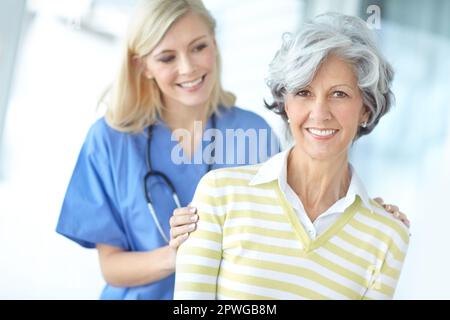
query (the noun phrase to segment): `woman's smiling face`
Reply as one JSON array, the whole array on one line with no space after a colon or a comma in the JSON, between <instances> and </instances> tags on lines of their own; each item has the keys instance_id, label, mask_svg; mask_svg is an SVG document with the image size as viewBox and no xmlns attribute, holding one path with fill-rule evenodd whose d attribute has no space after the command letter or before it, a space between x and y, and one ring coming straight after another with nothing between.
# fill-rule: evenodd
<instances>
[{"instance_id":1,"label":"woman's smiling face","mask_svg":"<svg viewBox=\"0 0 450 320\"><path fill-rule=\"evenodd\" d=\"M285 98L285 108L290 124L290 128L297 147L312 159L321 160L332 160L342 155L346 155L361 123L368 120L369 115L363 106L363 100L352 65L334 55L330 55L321 65L310 85L295 92L287 94Z\"/></svg>"},{"instance_id":2,"label":"woman's smiling face","mask_svg":"<svg viewBox=\"0 0 450 320\"><path fill-rule=\"evenodd\" d=\"M173 24L160 42L149 55L144 58L144 73L148 78L152 78L159 86L165 106L169 108L173 106L201 107L206 106L211 94L214 83L216 68L216 48L215 39L211 31L208 26L200 16L194 13L187 13Z\"/></svg>"}]
</instances>

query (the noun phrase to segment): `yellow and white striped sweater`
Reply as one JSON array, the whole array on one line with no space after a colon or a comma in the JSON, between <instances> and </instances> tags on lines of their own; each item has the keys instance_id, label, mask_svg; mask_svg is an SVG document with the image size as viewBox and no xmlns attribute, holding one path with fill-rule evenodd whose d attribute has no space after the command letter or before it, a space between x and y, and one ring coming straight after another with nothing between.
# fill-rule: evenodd
<instances>
[{"instance_id":1,"label":"yellow and white striped sweater","mask_svg":"<svg viewBox=\"0 0 450 320\"><path fill-rule=\"evenodd\" d=\"M392 299L409 243L409 234L407 228L374 202L371 208L365 207L358 196L355 201L328 230L313 241L309 238L291 207L280 190L277 181L255 185L250 183L261 165L213 170L200 181L192 203L198 210L199 217L198 228L178 250L177 259L174 299Z\"/></svg>"}]
</instances>

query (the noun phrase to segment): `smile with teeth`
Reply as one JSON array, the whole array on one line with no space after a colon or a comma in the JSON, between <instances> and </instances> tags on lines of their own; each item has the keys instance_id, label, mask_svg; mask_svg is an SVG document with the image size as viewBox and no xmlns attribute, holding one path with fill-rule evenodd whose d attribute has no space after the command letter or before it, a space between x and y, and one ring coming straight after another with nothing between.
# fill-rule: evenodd
<instances>
[{"instance_id":1,"label":"smile with teeth","mask_svg":"<svg viewBox=\"0 0 450 320\"><path fill-rule=\"evenodd\" d=\"M329 129L321 129L309 128L306 130L314 135L324 137L333 135L339 130Z\"/></svg>"},{"instance_id":2,"label":"smile with teeth","mask_svg":"<svg viewBox=\"0 0 450 320\"><path fill-rule=\"evenodd\" d=\"M188 82L179 83L178 85L183 88L192 88L198 85L204 81L205 76L203 76L195 80Z\"/></svg>"}]
</instances>

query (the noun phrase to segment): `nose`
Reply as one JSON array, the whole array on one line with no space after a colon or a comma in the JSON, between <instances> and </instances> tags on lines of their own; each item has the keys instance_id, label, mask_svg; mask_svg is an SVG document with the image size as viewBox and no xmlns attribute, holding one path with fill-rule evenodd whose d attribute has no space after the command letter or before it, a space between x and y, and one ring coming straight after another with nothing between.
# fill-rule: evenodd
<instances>
[{"instance_id":1,"label":"nose","mask_svg":"<svg viewBox=\"0 0 450 320\"><path fill-rule=\"evenodd\" d=\"M322 98L318 98L311 104L311 108L309 116L310 119L315 121L320 122L331 120L332 116L331 115L330 109L326 99Z\"/></svg>"},{"instance_id":2,"label":"nose","mask_svg":"<svg viewBox=\"0 0 450 320\"><path fill-rule=\"evenodd\" d=\"M179 73L182 75L188 75L194 72L195 70L195 66L191 58L187 55L182 55L179 60Z\"/></svg>"}]
</instances>

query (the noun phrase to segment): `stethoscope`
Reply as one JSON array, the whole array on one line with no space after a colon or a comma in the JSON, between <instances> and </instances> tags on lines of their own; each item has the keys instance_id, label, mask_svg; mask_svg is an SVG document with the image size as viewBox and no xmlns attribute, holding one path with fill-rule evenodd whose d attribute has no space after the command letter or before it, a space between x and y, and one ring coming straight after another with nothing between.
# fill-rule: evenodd
<instances>
[{"instance_id":1,"label":"stethoscope","mask_svg":"<svg viewBox=\"0 0 450 320\"><path fill-rule=\"evenodd\" d=\"M144 191L149 210L157 228L160 234L167 244L169 242L169 238L164 231L157 216L153 206L153 200L151 194L148 189L147 182L152 177L158 177L162 179L167 186L171 192L172 196L177 208L181 208L181 204L177 194L174 186L170 179L162 172L153 170L150 156L151 144L153 129L153 125L148 126L148 132L146 152L146 158L147 172L144 178ZM211 119L212 129L216 129L216 123L215 114L212 114ZM207 172L211 171L212 167L212 161L209 161L207 169ZM214 158L214 152L214 147L212 153L212 158ZM214 139L214 135L212 138Z\"/></svg>"}]
</instances>

